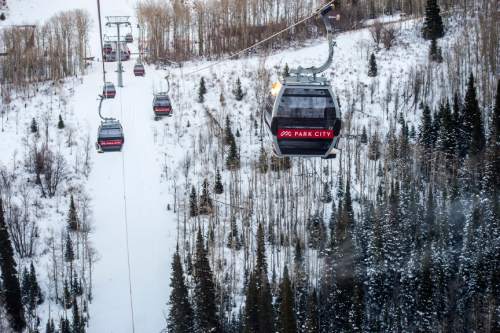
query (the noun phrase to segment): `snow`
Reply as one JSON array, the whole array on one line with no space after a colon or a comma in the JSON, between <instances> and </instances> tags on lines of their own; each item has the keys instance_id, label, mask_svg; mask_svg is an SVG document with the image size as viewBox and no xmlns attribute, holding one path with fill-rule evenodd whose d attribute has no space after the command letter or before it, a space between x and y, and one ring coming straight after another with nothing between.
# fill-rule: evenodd
<instances>
[{"instance_id":1,"label":"snow","mask_svg":"<svg viewBox=\"0 0 500 333\"><path fill-rule=\"evenodd\" d=\"M223 112L215 114L222 125L226 114L231 114L232 121L242 133L239 143L241 148L243 193L247 193L249 186L247 178L260 146L248 119L258 106L253 95L255 80L253 76L259 64L258 56L236 60L226 61L208 70L188 75L210 62L191 63L181 69L170 69L174 112L174 116L154 122L151 104L153 91L165 90L165 72L146 65L146 77L133 77L134 60L124 63L124 88L117 87L116 99L103 102L103 115L120 119L124 129L125 143L122 152L99 154L92 149L92 170L87 180L82 181L91 200L93 227L91 241L98 254L93 275L93 300L89 307L90 319L88 332L132 332L132 321L136 332L159 332L165 327L166 305L168 300L171 258L177 244L177 214L184 214L183 210L174 212L174 190L181 199L192 183L199 190L202 177L213 179L214 159L194 161L192 168L186 175L183 170L186 160L202 149L210 149L213 143L208 134L204 108L219 110L219 94L223 90L228 104ZM386 130L392 119L385 114L384 94L391 75L393 82L402 81L414 65L426 63L427 49L420 43L398 45L389 51L380 51L377 55L380 76L375 79L367 78L367 60L374 47L367 29L338 35L333 67L326 73L340 97L344 112L354 114L352 133L358 133L363 125ZM100 121L97 111L97 96L102 87L101 64L95 62L88 75L76 82L74 96L67 96L69 106L68 119L79 131L79 142L88 135L94 140ZM60 0L48 1L19 0L10 4L9 24L39 21L65 9L86 8L94 19L97 13L95 3L84 0L64 1ZM326 58L327 46L323 39L300 48L287 50L270 56L266 59L266 67L272 70L274 81L285 62L291 67L319 64ZM1 163L8 164L14 151L23 149L19 139L23 131L16 132L11 121L0 143ZM362 112L351 99L357 84L367 86L374 81L378 82L375 102ZM133 15L134 0L102 0L102 18L108 15ZM231 96L232 84L239 75L248 94L243 103L235 102ZM207 78L208 92L204 106L195 102L197 86L201 76ZM91 43L94 55L99 46L97 22L94 22ZM116 63L107 63L107 81L116 82ZM28 113L22 116L22 128L26 128L35 112L32 102ZM407 22L402 33L407 37L415 28ZM409 114L410 120L417 119L418 114ZM334 163L332 172L337 173L338 165ZM64 215L60 212L58 219L63 221Z\"/></svg>"},{"instance_id":2,"label":"snow","mask_svg":"<svg viewBox=\"0 0 500 333\"><path fill-rule=\"evenodd\" d=\"M170 261L176 245L176 230L175 217L172 211L167 211L167 203L173 202L173 195L161 181L162 171L162 162L155 143L155 134L165 121L156 123L153 120L151 87L159 77L149 74L147 67L145 78L133 76L133 61L124 62L124 88L118 88L115 100L106 100L103 104L103 116L118 118L124 127L125 143L122 153L94 153L93 159L94 163L89 179L89 191L93 200L93 208L95 224L92 239L100 257L95 266L94 299L92 303L89 332L100 332L104 327L110 332L130 332L132 318L130 302L134 308L135 331L140 332L158 332L165 324L163 313L168 296ZM81 122L95 134L99 123L96 95L101 79L96 66L95 72L85 78L75 97L75 101L89 101L75 106L75 111L81 118ZM130 254L131 287L129 286L127 250ZM110 74L117 63L107 63L107 70Z\"/></svg>"}]
</instances>

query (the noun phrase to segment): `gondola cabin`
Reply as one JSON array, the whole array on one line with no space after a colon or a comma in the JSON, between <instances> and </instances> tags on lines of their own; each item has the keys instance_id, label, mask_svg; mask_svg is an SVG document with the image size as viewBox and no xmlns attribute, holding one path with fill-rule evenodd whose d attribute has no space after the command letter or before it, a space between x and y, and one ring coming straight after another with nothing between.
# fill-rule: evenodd
<instances>
[{"instance_id":1,"label":"gondola cabin","mask_svg":"<svg viewBox=\"0 0 500 333\"><path fill-rule=\"evenodd\" d=\"M124 143L124 138L123 129L119 121L115 119L105 119L101 124L98 129L98 136L96 144L96 147L99 152L116 151L121 151L122 147Z\"/></svg>"},{"instance_id":2,"label":"gondola cabin","mask_svg":"<svg viewBox=\"0 0 500 333\"><path fill-rule=\"evenodd\" d=\"M106 82L104 85L103 90L103 94L104 98L109 99L115 98L116 92L116 90L114 84L111 82Z\"/></svg>"},{"instance_id":3,"label":"gondola cabin","mask_svg":"<svg viewBox=\"0 0 500 333\"><path fill-rule=\"evenodd\" d=\"M113 62L117 61L117 56L116 51L112 50L111 52L107 53L104 54L104 61L107 62Z\"/></svg>"},{"instance_id":4,"label":"gondola cabin","mask_svg":"<svg viewBox=\"0 0 500 333\"><path fill-rule=\"evenodd\" d=\"M158 93L154 95L153 104L153 109L155 117L155 121L162 117L165 116L171 116L172 114L172 107L170 99L167 93Z\"/></svg>"},{"instance_id":5,"label":"gondola cabin","mask_svg":"<svg viewBox=\"0 0 500 333\"><path fill-rule=\"evenodd\" d=\"M131 53L129 49L127 48L128 49L121 50L121 61L126 61L130 60Z\"/></svg>"},{"instance_id":6,"label":"gondola cabin","mask_svg":"<svg viewBox=\"0 0 500 333\"><path fill-rule=\"evenodd\" d=\"M126 34L125 39L126 43L132 43L133 41L133 37L131 33L127 33L129 34Z\"/></svg>"},{"instance_id":7,"label":"gondola cabin","mask_svg":"<svg viewBox=\"0 0 500 333\"><path fill-rule=\"evenodd\" d=\"M290 77L273 85L273 89L267 103L265 121L273 142L273 151L278 156L300 156L330 158L335 157L341 126L341 120L340 109L335 95L328 81L320 80L310 77Z\"/></svg>"},{"instance_id":8,"label":"gondola cabin","mask_svg":"<svg viewBox=\"0 0 500 333\"><path fill-rule=\"evenodd\" d=\"M113 51L113 47L111 43L104 43L103 48L103 53L106 55L112 52Z\"/></svg>"},{"instance_id":9,"label":"gondola cabin","mask_svg":"<svg viewBox=\"0 0 500 333\"><path fill-rule=\"evenodd\" d=\"M134 65L134 69L133 69L135 77L136 76L144 76L145 74L145 69L143 64L142 63L138 63Z\"/></svg>"}]
</instances>

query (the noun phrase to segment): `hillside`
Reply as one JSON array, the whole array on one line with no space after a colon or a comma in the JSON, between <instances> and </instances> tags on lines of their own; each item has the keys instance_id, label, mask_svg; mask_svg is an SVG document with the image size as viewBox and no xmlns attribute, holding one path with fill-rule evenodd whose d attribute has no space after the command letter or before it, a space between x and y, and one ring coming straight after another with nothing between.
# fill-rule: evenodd
<instances>
[{"instance_id":1,"label":"hillside","mask_svg":"<svg viewBox=\"0 0 500 333\"><path fill-rule=\"evenodd\" d=\"M101 120L97 111L103 83L96 6L85 1L52 1L41 4L31 0L9 3L8 19L0 24L5 31L13 24L42 24L62 10L84 9L90 17L85 52L93 61L79 59L70 49L67 74L52 80L17 84L2 81L2 130L0 134L0 189L6 224L13 245L28 332L43 331L52 319L58 332L64 332L65 319L71 327L67 332L181 332L182 319L188 332L263 332L275 329L281 332L404 331L494 331L499 320L492 319L498 308L498 255L500 248L498 222L498 117L497 60L490 56L498 46L485 31L489 18L451 9L442 17L447 32L439 41L443 62L429 60L429 41L422 39L423 18L387 14L381 27L395 35L388 43L374 41L378 20L365 22L367 27L337 32L333 65L323 75L330 81L341 105L343 128L337 159L302 158L278 159L272 155L272 143L262 118L270 85L281 77L285 67L319 65L326 59L328 46L324 37L302 39L272 49L255 51L238 58L222 60L191 59L168 67L148 62L145 77L134 77L133 68L138 56L137 4L132 1L102 1L101 15L131 15L133 37L131 61L124 61L124 88L117 87L117 98L103 101L102 115L120 120L126 137L122 151L100 154L93 148ZM153 94L168 88L174 116L155 121L152 109ZM11 320L5 305L0 301L0 329L9 333ZM179 306L180 280L185 282L187 302L192 306L192 316ZM41 293L30 294L29 270L32 263ZM116 63L105 63L107 80L117 84ZM231 139L236 148L239 167L228 163ZM172 260L177 251L184 274L173 271ZM369 76L369 60L374 53L378 75ZM236 79L241 81L243 100L235 98ZM200 98L200 83L203 78L207 92ZM479 110L479 120L470 120L473 110ZM105 35L113 35L112 28L105 27Z\"/></svg>"}]
</instances>

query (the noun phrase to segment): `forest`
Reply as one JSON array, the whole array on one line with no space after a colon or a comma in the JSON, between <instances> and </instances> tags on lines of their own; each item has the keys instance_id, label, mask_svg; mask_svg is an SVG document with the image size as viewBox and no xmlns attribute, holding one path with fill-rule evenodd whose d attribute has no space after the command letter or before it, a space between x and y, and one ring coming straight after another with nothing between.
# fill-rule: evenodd
<instances>
[{"instance_id":1,"label":"forest","mask_svg":"<svg viewBox=\"0 0 500 333\"><path fill-rule=\"evenodd\" d=\"M342 113L341 149L334 160L275 157L265 135L264 107L273 79L286 78L292 65L272 57L323 42L324 30L320 19L313 19L229 61L230 56L301 20L327 1L311 0L223 0L219 1L141 0L134 5L140 50L149 73L176 62L180 68L170 68L171 96L177 108L169 125L153 125L156 160L162 160L161 183L173 198L161 203L175 219L175 253L168 253L169 274L156 280L170 287L162 309L147 309L164 315L162 331L172 333L455 332L500 332L500 72L499 3L495 0L335 0L336 34L366 40L348 45L348 50L339 50L347 62L324 73L335 85ZM60 12L37 24L9 26L0 30L0 71L2 130L14 132L21 148L0 160L0 332L84 333L92 327L95 277L95 265L109 248L95 248L93 238L102 221L94 221L94 210L99 205L90 194L92 176L101 154L94 157L88 126L75 111L75 97L90 101L89 95L74 93L90 76L100 90L100 78L94 78L101 52L89 49L97 21L84 8ZM189 65L221 60L208 71L183 71L184 63ZM174 134L183 151L170 154L167 133ZM424 62L417 61L417 50L424 53ZM153 81L147 89L158 89L158 82Z\"/></svg>"},{"instance_id":2,"label":"forest","mask_svg":"<svg viewBox=\"0 0 500 333\"><path fill-rule=\"evenodd\" d=\"M337 173L330 163L294 159L277 160L263 145L248 166L241 166L238 143L244 145L239 133L243 124L219 117L211 135L216 135L221 160L202 148L203 136L196 152L205 165L213 164L212 176L190 181L187 176L198 163L186 160L186 189L179 203L179 247L173 258L167 330L173 332L491 332L499 330L499 171L499 131L498 38L497 5L490 1L477 2L466 8L444 2L440 6L449 10L446 19L441 16L436 0L411 7L425 16L420 32L429 43L429 60L425 66L412 68L410 77L396 83L388 80L382 107L389 128L356 126L354 113L373 103L377 82L355 87L343 105L344 149L335 163L340 163ZM370 7L380 14L385 4L352 1L346 10L358 10L360 17L370 17ZM440 48L439 41L465 20L464 38ZM384 25L374 24L369 30L378 49L392 47L383 43ZM368 76L377 78L376 51L370 56ZM255 124L255 136L259 137L260 117L258 113L249 120ZM200 103L207 90L203 78L198 89ZM272 75L264 70L251 78L259 81ZM234 98L238 101L240 88L239 80L233 87ZM219 107L223 109L227 98L221 94ZM241 1L251 7L265 3ZM206 114L212 116L220 112L217 107ZM402 8L392 1L394 10ZM158 37L169 43L168 37Z\"/></svg>"}]
</instances>

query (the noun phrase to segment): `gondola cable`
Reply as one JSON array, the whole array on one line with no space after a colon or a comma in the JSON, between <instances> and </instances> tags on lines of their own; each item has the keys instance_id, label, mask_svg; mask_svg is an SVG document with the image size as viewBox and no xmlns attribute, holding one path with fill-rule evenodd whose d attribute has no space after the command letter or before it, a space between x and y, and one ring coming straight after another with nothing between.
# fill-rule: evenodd
<instances>
[{"instance_id":1,"label":"gondola cable","mask_svg":"<svg viewBox=\"0 0 500 333\"><path fill-rule=\"evenodd\" d=\"M326 159L335 158L338 151L338 146L342 125L340 107L330 83L325 77L317 77L329 68L333 60L334 48L336 44L333 38L334 29L329 16L335 6L335 0L331 0L317 9L310 15L272 35L246 48L216 62L190 72L186 75L190 75L200 72L218 65L266 42L319 14L326 29L329 51L327 60L320 67L299 67L289 71L290 75L280 78L271 91L271 95L265 103L265 115L264 119L273 142L273 152L277 157L294 156L320 157ZM340 15L335 15L336 20L340 19Z\"/></svg>"},{"instance_id":2,"label":"gondola cable","mask_svg":"<svg viewBox=\"0 0 500 333\"><path fill-rule=\"evenodd\" d=\"M102 26L100 8L100 0L97 0L98 20L99 24L100 42L101 57L103 57L104 52L103 51L104 47L103 42ZM103 80L103 84L107 83L106 82L105 73L105 66L104 59L101 59L102 64Z\"/></svg>"},{"instance_id":3,"label":"gondola cable","mask_svg":"<svg viewBox=\"0 0 500 333\"><path fill-rule=\"evenodd\" d=\"M133 294L131 276L130 250L129 242L128 219L127 208L126 185L126 179L125 174L126 176L125 161L125 151L122 154L122 181L123 189L124 211L124 221L125 227L126 245L127 261L128 273L129 295L130 302L131 318L132 332L135 333L134 307L133 304ZM123 120L123 111L122 94L120 94L120 116Z\"/></svg>"},{"instance_id":4,"label":"gondola cable","mask_svg":"<svg viewBox=\"0 0 500 333\"><path fill-rule=\"evenodd\" d=\"M185 75L189 75L188 76L208 69L240 55L278 36L307 21L331 6L336 0L332 0L317 9L310 15L285 28L262 40L257 42L250 46L235 53L216 62L190 72Z\"/></svg>"},{"instance_id":5,"label":"gondola cable","mask_svg":"<svg viewBox=\"0 0 500 333\"><path fill-rule=\"evenodd\" d=\"M128 274L129 296L130 302L131 320L132 332L135 333L135 324L134 313L133 296L131 276L130 251L129 241L128 222L127 205L125 173L125 157L123 152L122 157L122 181L123 189L124 211L125 234L126 238L126 246L127 264ZM98 14L99 27L100 35L101 53L103 56L102 26L101 21L100 6L100 2L101 1L97 0ZM100 95L99 109L98 110L100 118L106 123L115 120L112 118L106 118L102 116L101 110L103 101L105 98L106 89L103 95ZM123 120L123 111L122 94L120 94L120 115ZM103 69L103 77L104 87L106 87L105 72L105 68L104 59L102 59Z\"/></svg>"}]
</instances>

